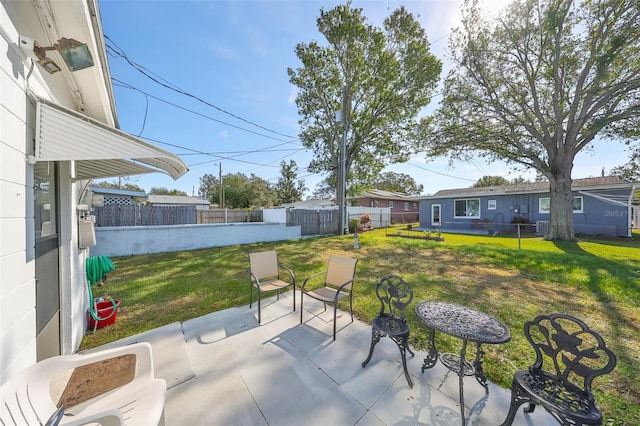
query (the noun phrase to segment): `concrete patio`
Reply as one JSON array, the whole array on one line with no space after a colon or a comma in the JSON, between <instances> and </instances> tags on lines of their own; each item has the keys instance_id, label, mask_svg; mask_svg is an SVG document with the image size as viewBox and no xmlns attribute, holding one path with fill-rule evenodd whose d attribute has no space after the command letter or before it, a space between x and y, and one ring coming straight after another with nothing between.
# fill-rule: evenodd
<instances>
[{"instance_id":1,"label":"concrete patio","mask_svg":"<svg viewBox=\"0 0 640 426\"><path fill-rule=\"evenodd\" d=\"M351 324L348 312L339 312L337 340L332 340L332 310L323 311L322 304L305 298L304 324L300 324L300 310L292 311L292 292L287 292L277 302L274 297L262 301L262 324L257 324L257 305L229 309L180 323L173 323L93 350L147 340L152 345L156 376L166 379L168 388L165 406L165 422L167 426L184 425L461 425L457 376L439 364L421 374L421 367L425 354L417 350L414 358L408 357L408 366L415 385L411 389L406 382L398 349L394 342L384 337L376 347L371 361L364 369L361 364L368 354L372 327L356 319ZM465 379L465 416L469 425L499 425L508 412L510 391L489 383L488 394L473 377ZM514 425L552 425L557 424L544 410L538 409L532 414L518 413Z\"/></svg>"}]
</instances>

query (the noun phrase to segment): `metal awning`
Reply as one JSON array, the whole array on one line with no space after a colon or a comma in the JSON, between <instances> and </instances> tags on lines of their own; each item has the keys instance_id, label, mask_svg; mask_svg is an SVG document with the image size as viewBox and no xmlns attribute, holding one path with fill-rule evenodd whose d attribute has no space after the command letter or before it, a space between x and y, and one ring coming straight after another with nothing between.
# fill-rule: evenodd
<instances>
[{"instance_id":1,"label":"metal awning","mask_svg":"<svg viewBox=\"0 0 640 426\"><path fill-rule=\"evenodd\" d=\"M186 164L176 155L141 140L120 130L108 126L92 118L38 97L36 123L35 155L36 161L75 161L75 180L81 180L162 172L176 179L188 171Z\"/></svg>"}]
</instances>

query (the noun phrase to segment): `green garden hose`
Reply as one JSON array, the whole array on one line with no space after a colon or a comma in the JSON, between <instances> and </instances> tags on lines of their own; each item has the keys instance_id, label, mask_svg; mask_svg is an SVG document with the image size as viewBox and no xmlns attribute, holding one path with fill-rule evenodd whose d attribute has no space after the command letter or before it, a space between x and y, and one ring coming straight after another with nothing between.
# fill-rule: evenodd
<instances>
[{"instance_id":1,"label":"green garden hose","mask_svg":"<svg viewBox=\"0 0 640 426\"><path fill-rule=\"evenodd\" d=\"M110 258L106 256L99 256L95 257L91 256L86 259L86 271L88 292L90 303L90 307L89 311L92 318L97 321L103 321L112 317L117 311L117 304L114 298L110 299L113 306L111 313L105 317L100 317L97 315L95 307L96 305L94 300L91 285L103 280L103 277L109 272L116 268Z\"/></svg>"}]
</instances>

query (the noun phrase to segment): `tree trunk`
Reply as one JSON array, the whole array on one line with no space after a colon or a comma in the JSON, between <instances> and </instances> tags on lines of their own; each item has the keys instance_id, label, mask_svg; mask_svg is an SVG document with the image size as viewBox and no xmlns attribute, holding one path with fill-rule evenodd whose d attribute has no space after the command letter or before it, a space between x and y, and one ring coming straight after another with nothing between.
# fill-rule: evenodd
<instances>
[{"instance_id":1,"label":"tree trunk","mask_svg":"<svg viewBox=\"0 0 640 426\"><path fill-rule=\"evenodd\" d=\"M571 177L561 174L550 179L550 213L549 230L545 238L546 240L557 241L578 241L574 234L573 223L573 195L571 187L572 183Z\"/></svg>"}]
</instances>

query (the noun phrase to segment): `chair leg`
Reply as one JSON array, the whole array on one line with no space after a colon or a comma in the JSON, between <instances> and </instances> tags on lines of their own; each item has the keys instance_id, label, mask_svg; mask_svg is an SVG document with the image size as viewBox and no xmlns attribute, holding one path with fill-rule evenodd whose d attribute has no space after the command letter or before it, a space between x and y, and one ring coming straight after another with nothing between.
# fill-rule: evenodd
<instances>
[{"instance_id":1,"label":"chair leg","mask_svg":"<svg viewBox=\"0 0 640 426\"><path fill-rule=\"evenodd\" d=\"M296 309L296 294L295 281L293 284L293 311L297 310Z\"/></svg>"},{"instance_id":2,"label":"chair leg","mask_svg":"<svg viewBox=\"0 0 640 426\"><path fill-rule=\"evenodd\" d=\"M352 291L349 295L350 303L350 310L351 318L351 322L353 322L353 315L352 298Z\"/></svg>"},{"instance_id":3,"label":"chair leg","mask_svg":"<svg viewBox=\"0 0 640 426\"><path fill-rule=\"evenodd\" d=\"M524 403L530 401L526 395L522 393L518 384L514 379L512 386L511 393L511 399L509 411L506 420L499 426L508 426L512 425L514 419L520 406ZM529 403L530 406L536 406L533 404ZM527 412L528 407L523 411Z\"/></svg>"},{"instance_id":4,"label":"chair leg","mask_svg":"<svg viewBox=\"0 0 640 426\"><path fill-rule=\"evenodd\" d=\"M366 359L362 364L362 367L365 367L368 363L372 357L374 350L375 345L378 343L381 337L381 333L372 328L372 335L371 339L370 350L368 355Z\"/></svg>"},{"instance_id":5,"label":"chair leg","mask_svg":"<svg viewBox=\"0 0 640 426\"><path fill-rule=\"evenodd\" d=\"M258 322L260 325L261 321L261 293L260 289L257 289L258 301Z\"/></svg>"},{"instance_id":6,"label":"chair leg","mask_svg":"<svg viewBox=\"0 0 640 426\"><path fill-rule=\"evenodd\" d=\"M300 324L302 324L303 320L303 299L304 293L305 292L301 291L300 302Z\"/></svg>"},{"instance_id":7,"label":"chair leg","mask_svg":"<svg viewBox=\"0 0 640 426\"><path fill-rule=\"evenodd\" d=\"M337 310L337 303L332 307L334 308L333 325L333 339L335 342L336 338L336 328Z\"/></svg>"},{"instance_id":8,"label":"chair leg","mask_svg":"<svg viewBox=\"0 0 640 426\"><path fill-rule=\"evenodd\" d=\"M406 353L407 349L414 357L413 353L408 346L408 335L403 336L389 336L397 345L400 352L403 366L403 370L408 383L411 388L414 387L408 371L406 357Z\"/></svg>"}]
</instances>

